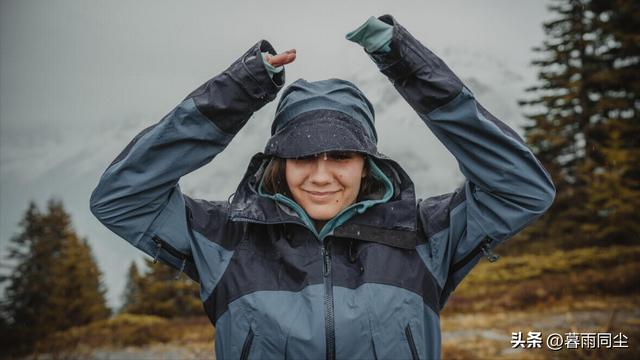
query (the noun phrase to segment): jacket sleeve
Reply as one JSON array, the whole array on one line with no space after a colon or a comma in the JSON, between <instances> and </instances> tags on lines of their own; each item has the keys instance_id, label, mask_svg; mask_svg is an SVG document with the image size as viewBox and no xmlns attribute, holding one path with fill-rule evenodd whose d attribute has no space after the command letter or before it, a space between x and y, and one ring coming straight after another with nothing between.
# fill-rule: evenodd
<instances>
[{"instance_id":1,"label":"jacket sleeve","mask_svg":"<svg viewBox=\"0 0 640 360\"><path fill-rule=\"evenodd\" d=\"M442 308L451 293L482 256L541 216L552 203L555 196L555 188L549 175L523 141L514 131L479 104L472 93L448 67L445 63L416 39L389 14L378 18L393 27L391 50L386 53L367 53L434 134L455 157L467 181L452 193L426 199L418 203L418 217L426 237L426 244L418 245L418 251L442 289L440 304Z\"/></svg>"},{"instance_id":2,"label":"jacket sleeve","mask_svg":"<svg viewBox=\"0 0 640 360\"><path fill-rule=\"evenodd\" d=\"M182 193L178 182L181 177L207 164L225 148L254 112L275 98L284 81L284 72L277 73L271 79L262 60L261 52L277 53L267 40L261 40L253 46L227 69L200 86L157 123L141 131L113 161L102 175L90 198L90 209L100 222L122 238L149 255L177 269L184 270L193 280L200 281L201 274L198 270L217 273L231 255L223 243L217 244L213 241L199 241L201 234L194 234L192 222L206 224L207 230L225 231L228 215L227 202L209 202L192 199ZM214 274L207 274L205 281L213 281ZM207 267L201 263L206 257ZM220 240L226 236L215 236ZM211 256L212 250L217 256Z\"/></svg>"}]
</instances>

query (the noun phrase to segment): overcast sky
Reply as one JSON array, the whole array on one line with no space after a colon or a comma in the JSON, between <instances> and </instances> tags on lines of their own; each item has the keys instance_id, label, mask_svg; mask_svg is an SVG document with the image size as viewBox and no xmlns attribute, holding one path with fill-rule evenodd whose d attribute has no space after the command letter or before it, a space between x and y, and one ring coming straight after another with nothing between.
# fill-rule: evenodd
<instances>
[{"instance_id":1,"label":"overcast sky","mask_svg":"<svg viewBox=\"0 0 640 360\"><path fill-rule=\"evenodd\" d=\"M452 189L460 177L454 162L424 129L407 105L397 101L394 91L359 47L344 39L345 34L362 24L370 15L392 14L403 26L445 60L457 72L488 108L519 132L524 119L514 102L535 79L535 69L528 64L535 54L530 50L544 39L541 24L547 18L546 1L533 0L403 1L174 1L144 0L119 1L1 0L0 13L0 255L4 261L9 238L18 231L18 222L30 199L42 206L53 195L63 200L72 217L75 229L89 240L109 288L109 304L118 304L126 269L131 260L143 258L140 252L102 227L89 213L88 198L103 170L136 133L159 120L196 87L223 70L260 39L267 39L280 51L295 47L298 51L297 61L286 68L287 84L300 77L310 80L340 77L352 80L370 95L377 112L382 151L397 157L421 183L415 186L427 195ZM235 189L250 155L264 147L276 102L257 113L252 129L242 131L228 150L209 166L188 179L184 189L199 196L214 199L226 198ZM420 127L419 136L409 129Z\"/></svg>"}]
</instances>

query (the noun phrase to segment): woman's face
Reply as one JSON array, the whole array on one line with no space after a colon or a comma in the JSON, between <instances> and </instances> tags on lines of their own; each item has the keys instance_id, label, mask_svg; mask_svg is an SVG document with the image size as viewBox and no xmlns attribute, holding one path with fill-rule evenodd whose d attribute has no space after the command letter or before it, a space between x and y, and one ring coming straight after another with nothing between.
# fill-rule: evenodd
<instances>
[{"instance_id":1,"label":"woman's face","mask_svg":"<svg viewBox=\"0 0 640 360\"><path fill-rule=\"evenodd\" d=\"M364 169L364 156L354 152L329 152L296 159L287 159L285 168L286 180L294 199L307 213L312 219L322 221L330 220L340 211L355 202L360 189L362 178L366 175Z\"/></svg>"}]
</instances>

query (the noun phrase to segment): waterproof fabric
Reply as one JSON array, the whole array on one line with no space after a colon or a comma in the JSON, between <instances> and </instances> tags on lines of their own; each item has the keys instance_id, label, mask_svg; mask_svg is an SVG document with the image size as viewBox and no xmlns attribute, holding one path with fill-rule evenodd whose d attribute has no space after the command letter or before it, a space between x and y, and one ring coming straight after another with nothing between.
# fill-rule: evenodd
<instances>
[{"instance_id":1,"label":"waterproof fabric","mask_svg":"<svg viewBox=\"0 0 640 360\"><path fill-rule=\"evenodd\" d=\"M269 154L261 153L254 155L231 201L210 201L191 198L180 191L179 178L207 164L225 148L254 112L275 98L284 83L284 70L271 78L260 57L261 52L276 53L268 41L259 41L225 71L201 85L160 121L139 133L106 169L90 198L91 211L104 225L142 251L198 281L205 311L216 328L216 358L273 359L327 358L352 359L432 359L441 357L439 313L454 290L482 256L538 218L551 205L556 191L550 177L517 134L478 103L473 94L448 67L388 14L378 19L394 27L389 53L366 53L457 161L467 181L452 192L422 200L416 199L413 182L398 163L387 158L374 159L381 173L390 180L393 190L390 198L369 207L323 235L314 233L295 210L258 192Z\"/></svg>"},{"instance_id":2,"label":"waterproof fabric","mask_svg":"<svg viewBox=\"0 0 640 360\"><path fill-rule=\"evenodd\" d=\"M377 142L377 135L374 124L375 118L373 106L359 88L349 81L338 79L330 79L312 82L299 78L285 89L276 110L276 114L272 126L272 135L285 131L295 120L313 110L326 110L337 111L354 120L354 125L358 125L365 132L362 136L371 137L373 142ZM312 141L316 138L307 137L306 142ZM317 122L321 122L320 118Z\"/></svg>"}]
</instances>

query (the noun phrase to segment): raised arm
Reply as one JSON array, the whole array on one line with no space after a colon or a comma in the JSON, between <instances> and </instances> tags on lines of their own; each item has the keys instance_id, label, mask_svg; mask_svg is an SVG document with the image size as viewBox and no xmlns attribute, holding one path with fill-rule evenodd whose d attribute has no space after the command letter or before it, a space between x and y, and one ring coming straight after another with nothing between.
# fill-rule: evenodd
<instances>
[{"instance_id":1,"label":"raised arm","mask_svg":"<svg viewBox=\"0 0 640 360\"><path fill-rule=\"evenodd\" d=\"M425 233L426 243L418 246L418 250L442 288L441 305L445 303L448 296L484 253L488 254L491 249L515 234L544 213L554 200L555 190L551 178L520 137L514 131L479 104L472 93L443 61L416 39L389 14L376 18L371 18L368 22L376 24L378 40L368 49L365 42L359 41L357 32L348 33L347 38L362 44L366 52L433 133L454 156L467 180L464 185L452 193L430 198L418 203L418 216ZM385 31L389 34L386 38L382 35Z\"/></svg>"},{"instance_id":2,"label":"raised arm","mask_svg":"<svg viewBox=\"0 0 640 360\"><path fill-rule=\"evenodd\" d=\"M207 164L225 148L254 112L273 99L284 83L284 72L268 68L263 60L266 52L271 64L279 66L294 60L296 55L283 54L275 56L276 52L269 42L263 40L258 42L223 72L203 84L189 95L160 121L140 132L105 170L91 196L90 207L93 214L109 229L149 255L185 272L196 281L200 279L199 268L209 272L206 281L214 281L215 275L231 255L229 244L217 244L207 240L199 233L195 233L192 222L205 223L207 228L222 231L233 231L227 223L227 202L212 202L192 199L181 193L178 182L181 177ZM215 262L201 266L204 259Z\"/></svg>"}]
</instances>

